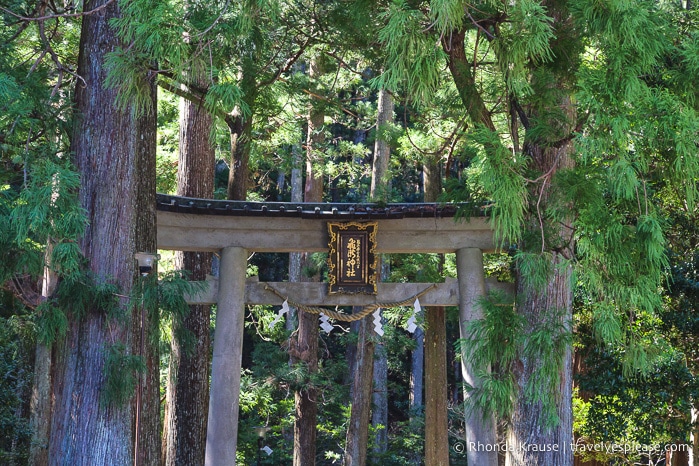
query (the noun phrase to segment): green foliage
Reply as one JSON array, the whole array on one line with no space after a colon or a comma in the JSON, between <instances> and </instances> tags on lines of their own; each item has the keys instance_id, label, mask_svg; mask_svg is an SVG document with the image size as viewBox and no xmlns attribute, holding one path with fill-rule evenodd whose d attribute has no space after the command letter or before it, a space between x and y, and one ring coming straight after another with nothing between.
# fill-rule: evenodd
<instances>
[{"instance_id":1,"label":"green foliage","mask_svg":"<svg viewBox=\"0 0 699 466\"><path fill-rule=\"evenodd\" d=\"M466 400L467 409L480 408L486 416L493 414L500 419L507 419L513 412L516 397L521 397L542 407L542 426L548 428L556 426L559 421L556 408L559 399L560 371L572 341L571 324L565 320L563 311L548 311L550 315L540 318L538 322L529 329L525 318L519 314L510 299L500 294L492 293L478 302L483 312L483 318L469 323L465 338L458 340L454 346L474 367L480 382L479 387L465 386L469 395ZM534 366L532 372L521 392L517 385L514 372L516 367L523 360Z\"/></svg>"},{"instance_id":2,"label":"green foliage","mask_svg":"<svg viewBox=\"0 0 699 466\"><path fill-rule=\"evenodd\" d=\"M0 438L0 461L6 464L21 464L26 461L28 455L31 433L25 411L25 402L31 392L32 384L32 372L31 361L33 357L33 347L31 337L31 327L25 311L18 309L4 291L0 291L1 302L0 303L0 341L0 428L4 434Z\"/></svg>"},{"instance_id":3,"label":"green foliage","mask_svg":"<svg viewBox=\"0 0 699 466\"><path fill-rule=\"evenodd\" d=\"M391 5L389 10L384 15L385 25L379 34L379 39L384 45L388 57L384 72L376 81L376 87L391 89L406 88L410 94L420 101L429 99L440 83L440 69L444 59L444 54L440 47L436 46L433 38L423 33L424 28L427 27L427 21L420 10L411 8L409 2L402 0L395 0Z\"/></svg>"},{"instance_id":4,"label":"green foliage","mask_svg":"<svg viewBox=\"0 0 699 466\"><path fill-rule=\"evenodd\" d=\"M41 343L48 346L62 338L65 334L68 328L68 320L64 311L54 303L50 301L45 301L36 308L36 322L37 340Z\"/></svg>"},{"instance_id":5,"label":"green foliage","mask_svg":"<svg viewBox=\"0 0 699 466\"><path fill-rule=\"evenodd\" d=\"M70 164L60 160L49 160L36 161L30 171L30 177L17 198L8 190L3 197L7 203L5 209L9 222L3 224L9 229L7 238L13 241L13 249L17 250L19 265L26 266L25 270L33 275L39 275L43 270L46 244L52 242L50 265L57 273L67 277L76 277L79 273L84 261L78 247L75 243L82 234L86 225L85 215L77 200L77 189L79 185L79 177Z\"/></svg>"},{"instance_id":6,"label":"green foliage","mask_svg":"<svg viewBox=\"0 0 699 466\"><path fill-rule=\"evenodd\" d=\"M142 305L148 310L150 318L155 319L154 314L160 309L160 319L169 323L174 332L174 336L179 342L185 353L190 353L194 350L195 342L193 333L183 325L183 320L191 310L186 300L186 296L194 296L205 291L208 285L204 282L196 282L188 281L187 271L171 271L161 274L157 283L152 282L157 278L149 276L138 281L141 288L140 293L142 297ZM152 339L158 335L151 335Z\"/></svg>"},{"instance_id":7,"label":"green foliage","mask_svg":"<svg viewBox=\"0 0 699 466\"><path fill-rule=\"evenodd\" d=\"M103 407L122 408L132 400L140 375L146 371L146 366L142 356L131 354L128 353L125 345L121 343L117 343L105 349L104 380L104 384L101 393L101 403Z\"/></svg>"},{"instance_id":8,"label":"green foliage","mask_svg":"<svg viewBox=\"0 0 699 466\"><path fill-rule=\"evenodd\" d=\"M487 199L492 201L491 212L492 222L497 241L502 245L519 242L523 230L528 198L524 177L520 174L527 160L522 156L516 156L503 145L497 134L480 127L470 134L473 142L478 145L480 150L472 163L472 169L469 174L481 191L480 199Z\"/></svg>"},{"instance_id":9,"label":"green foliage","mask_svg":"<svg viewBox=\"0 0 699 466\"><path fill-rule=\"evenodd\" d=\"M560 375L572 343L572 335L571 322L566 321L566 310L553 309L544 311L548 314L531 329L524 343L523 354L531 361L536 360L536 367L528 381L523 394L527 400L542 405L542 418L540 422L544 427L551 428L557 426L560 421L557 411L557 405L561 402L560 389L561 377Z\"/></svg>"},{"instance_id":10,"label":"green foliage","mask_svg":"<svg viewBox=\"0 0 699 466\"><path fill-rule=\"evenodd\" d=\"M553 261L552 254L547 252L535 253L531 253L520 251L515 252L515 259L519 274L520 279L526 283L526 286L534 290L541 291L548 285L550 277L553 275Z\"/></svg>"},{"instance_id":11,"label":"green foliage","mask_svg":"<svg viewBox=\"0 0 699 466\"><path fill-rule=\"evenodd\" d=\"M680 354L669 352L656 361L645 377L623 377L623 356L615 349L598 347L591 352L586 361L587 371L579 377L580 390L593 394L577 422L577 434L584 436L594 442L611 442L619 444L630 444L655 445L676 442L686 442L689 429L689 411L692 399L699 395L699 382L682 361Z\"/></svg>"},{"instance_id":12,"label":"green foliage","mask_svg":"<svg viewBox=\"0 0 699 466\"><path fill-rule=\"evenodd\" d=\"M500 418L507 418L513 411L517 389L512 367L517 361L522 349L525 321L523 317L517 313L514 307L504 295L491 294L478 302L483 312L483 318L469 323L466 336L455 343L456 350L471 362L481 380L481 387L465 387L469 394L467 401L467 409L478 407L488 414L494 413Z\"/></svg>"},{"instance_id":13,"label":"green foliage","mask_svg":"<svg viewBox=\"0 0 699 466\"><path fill-rule=\"evenodd\" d=\"M81 319L89 312L102 312L112 319L118 319L123 323L128 317L120 303L120 289L116 284L97 279L89 272L85 272L81 275L64 279L59 284L56 291L57 302L61 309L67 310L74 318Z\"/></svg>"}]
</instances>

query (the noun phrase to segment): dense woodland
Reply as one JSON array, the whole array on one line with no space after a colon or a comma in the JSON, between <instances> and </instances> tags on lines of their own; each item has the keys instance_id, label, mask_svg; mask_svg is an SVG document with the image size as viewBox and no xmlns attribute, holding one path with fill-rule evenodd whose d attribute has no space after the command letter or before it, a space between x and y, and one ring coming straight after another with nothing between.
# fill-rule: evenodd
<instances>
[{"instance_id":1,"label":"dense woodland","mask_svg":"<svg viewBox=\"0 0 699 466\"><path fill-rule=\"evenodd\" d=\"M457 309L425 309L414 334L405 330L411 308L384 309L384 336L375 333L371 316L351 325L335 322L332 333L319 332L318 316L295 310L273 327L279 307L247 307L237 451L238 464L467 465L465 420L474 409L496 419L499 444L632 446L632 450L578 451L574 456L588 464L699 464L699 8L690 0L374 0L128 0L52 1L0 0L0 464L11 464L204 465L214 306L187 306L183 297L193 282L215 273L219 257L202 253L161 253L157 274L141 277L133 253L156 250L155 192L215 199L310 202L466 202L489 216L502 252L484 257L487 274L515 284L516 296L491 295L481 303L483 315L461 340ZM327 270L323 254L253 254L246 273L271 281L323 281ZM454 255L395 255L382 257L382 281L436 282L455 275ZM510 465L573 466L573 449L531 451L505 447L496 463ZM445 435L433 433L438 420L423 407L430 396L446 408ZM479 386L465 386L460 369L463 354L480 370ZM446 339L446 360L424 342ZM429 376L446 370L447 386L429 385Z\"/></svg>"}]
</instances>

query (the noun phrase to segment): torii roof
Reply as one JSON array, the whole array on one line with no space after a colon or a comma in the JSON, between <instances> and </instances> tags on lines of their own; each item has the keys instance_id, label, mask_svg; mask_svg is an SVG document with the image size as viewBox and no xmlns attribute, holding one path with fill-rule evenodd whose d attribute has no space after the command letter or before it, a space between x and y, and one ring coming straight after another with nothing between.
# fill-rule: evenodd
<instances>
[{"instance_id":1,"label":"torii roof","mask_svg":"<svg viewBox=\"0 0 699 466\"><path fill-rule=\"evenodd\" d=\"M463 214L476 217L485 216L484 209L480 206L464 203L459 204L443 203L392 203L388 204L366 203L314 203L238 201L203 199L157 194L157 211L209 215L285 217L333 220L392 219L415 218L448 218Z\"/></svg>"}]
</instances>

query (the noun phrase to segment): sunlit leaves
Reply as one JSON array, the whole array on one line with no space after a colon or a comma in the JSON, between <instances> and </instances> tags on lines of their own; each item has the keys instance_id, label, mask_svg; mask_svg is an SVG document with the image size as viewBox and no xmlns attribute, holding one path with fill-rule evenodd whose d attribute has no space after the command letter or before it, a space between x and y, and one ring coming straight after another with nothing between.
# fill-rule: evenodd
<instances>
[{"instance_id":1,"label":"sunlit leaves","mask_svg":"<svg viewBox=\"0 0 699 466\"><path fill-rule=\"evenodd\" d=\"M407 2L402 0L396 0L385 15L386 25L379 33L379 38L384 44L388 57L385 67L385 72L377 81L378 86L390 89L398 89L405 88L417 100L429 99L437 87L440 77L440 70L444 62L444 54L437 39L424 31L427 25L426 19L420 10L411 9Z\"/></svg>"},{"instance_id":2,"label":"sunlit leaves","mask_svg":"<svg viewBox=\"0 0 699 466\"><path fill-rule=\"evenodd\" d=\"M525 162L525 157L515 155L504 146L500 140L498 135L484 128L478 128L471 135L472 140L481 146L481 150L473 161L474 168L472 174L475 182L482 190L487 199L492 200L492 222L496 236L496 240L502 244L507 242L517 243L521 238L527 206L528 194L524 177L520 174Z\"/></svg>"},{"instance_id":3,"label":"sunlit leaves","mask_svg":"<svg viewBox=\"0 0 699 466\"><path fill-rule=\"evenodd\" d=\"M484 314L483 318L469 323L466 336L457 342L457 350L472 364L482 382L481 387L466 387L469 395L466 401L468 406L477 406L488 413L495 413L500 418L505 418L512 413L517 393L516 383L512 369L519 357L522 347L525 324L525 320L505 296L494 294L478 302Z\"/></svg>"}]
</instances>

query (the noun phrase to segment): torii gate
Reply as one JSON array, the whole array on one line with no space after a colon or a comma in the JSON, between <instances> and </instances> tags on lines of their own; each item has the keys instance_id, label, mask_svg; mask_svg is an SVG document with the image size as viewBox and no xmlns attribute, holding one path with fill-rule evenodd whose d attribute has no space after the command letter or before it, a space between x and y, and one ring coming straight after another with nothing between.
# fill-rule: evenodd
<instances>
[{"instance_id":1,"label":"torii gate","mask_svg":"<svg viewBox=\"0 0 699 466\"><path fill-rule=\"evenodd\" d=\"M467 322L483 316L475 302L491 288L502 285L484 278L482 254L496 250L491 227L484 216L473 216L467 221L454 221L456 207L451 205L426 204L378 205L368 204L263 203L240 201L218 201L158 195L157 210L157 249L220 252L219 279L210 281L207 291L189 300L191 304L217 304L207 433L206 466L234 465L237 442L240 382L245 304L282 304L282 299L263 284L246 280L248 252L316 252L328 250L327 221L377 221L376 253L456 253L457 279L435 285L419 299L424 306L459 306L461 336L465 337ZM285 283L270 284L273 289L309 306L363 306L384 302L396 302L419 293L430 284L378 283L376 295L352 294L328 294L328 285L321 283ZM492 445L496 443L495 426L475 411L466 420L466 441ZM466 450L469 464L497 465L497 453ZM462 358L462 376L472 386L478 385L477 377L466 358Z\"/></svg>"}]
</instances>

